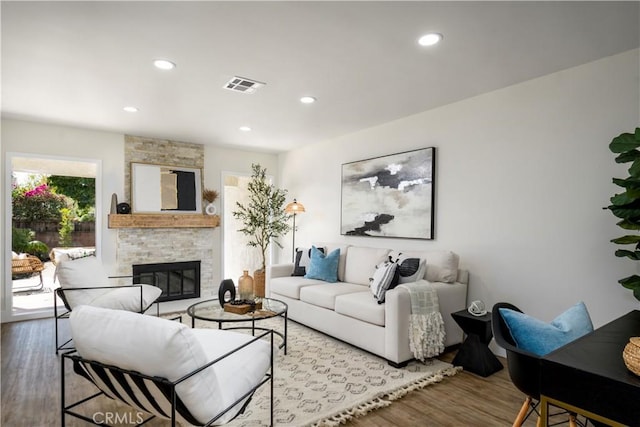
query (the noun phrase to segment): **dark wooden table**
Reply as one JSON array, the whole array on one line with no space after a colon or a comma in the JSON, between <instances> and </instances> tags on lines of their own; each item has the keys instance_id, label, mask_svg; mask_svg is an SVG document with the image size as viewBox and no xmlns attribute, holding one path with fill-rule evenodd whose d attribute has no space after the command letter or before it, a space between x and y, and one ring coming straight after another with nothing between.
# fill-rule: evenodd
<instances>
[{"instance_id":1,"label":"dark wooden table","mask_svg":"<svg viewBox=\"0 0 640 427\"><path fill-rule=\"evenodd\" d=\"M452 363L456 366L461 366L466 370L481 376L486 377L502 369L503 365L491 351L488 346L493 336L491 322L491 311L481 316L475 316L471 314L466 309L450 314L453 318L462 329L467 336L458 351Z\"/></svg>"},{"instance_id":2,"label":"dark wooden table","mask_svg":"<svg viewBox=\"0 0 640 427\"><path fill-rule=\"evenodd\" d=\"M542 426L548 426L548 404L575 412L611 426L640 426L640 378L627 369L622 358L623 350L630 337L640 336L640 311L634 310L621 317L570 343L548 354L541 359L541 410Z\"/></svg>"}]
</instances>

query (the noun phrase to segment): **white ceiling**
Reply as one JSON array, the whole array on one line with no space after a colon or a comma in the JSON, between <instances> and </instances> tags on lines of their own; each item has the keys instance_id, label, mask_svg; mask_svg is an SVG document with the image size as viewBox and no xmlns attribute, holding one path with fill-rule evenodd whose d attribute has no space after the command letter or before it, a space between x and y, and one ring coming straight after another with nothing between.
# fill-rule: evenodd
<instances>
[{"instance_id":1,"label":"white ceiling","mask_svg":"<svg viewBox=\"0 0 640 427\"><path fill-rule=\"evenodd\" d=\"M50 122L137 135L277 152L339 136L638 47L639 45L639 2L401 2L397 1L357 2L18 2L2 1L2 117ZM234 93L221 88L234 74L268 83L253 95ZM432 49L417 46L417 37L432 30L444 34L444 40ZM167 58L178 64L174 71L159 71L151 65L155 58ZM313 95L319 100L313 105L303 105L297 100L303 95ZM126 113L121 109L128 104L140 108L138 113ZM254 128L248 134L237 130L242 124Z\"/></svg>"}]
</instances>

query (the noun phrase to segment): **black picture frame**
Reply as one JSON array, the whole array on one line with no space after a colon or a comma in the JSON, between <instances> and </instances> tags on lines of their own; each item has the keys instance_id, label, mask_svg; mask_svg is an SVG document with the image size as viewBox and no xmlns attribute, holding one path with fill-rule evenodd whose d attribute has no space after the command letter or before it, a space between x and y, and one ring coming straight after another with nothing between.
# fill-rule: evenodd
<instances>
[{"instance_id":1,"label":"black picture frame","mask_svg":"<svg viewBox=\"0 0 640 427\"><path fill-rule=\"evenodd\" d=\"M342 164L341 199L341 235L418 239L432 240L434 236L435 210L435 182L436 151L435 146Z\"/></svg>"}]
</instances>

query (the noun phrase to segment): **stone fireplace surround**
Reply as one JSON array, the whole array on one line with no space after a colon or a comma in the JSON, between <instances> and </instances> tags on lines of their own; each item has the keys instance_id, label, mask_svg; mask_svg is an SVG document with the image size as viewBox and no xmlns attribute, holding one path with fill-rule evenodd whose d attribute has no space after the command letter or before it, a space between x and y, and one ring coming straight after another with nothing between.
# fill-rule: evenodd
<instances>
[{"instance_id":1,"label":"stone fireplace surround","mask_svg":"<svg viewBox=\"0 0 640 427\"><path fill-rule=\"evenodd\" d=\"M116 267L119 275L132 275L132 264L140 264L190 261L201 260L201 298L212 298L217 292L218 284L214 283L213 267L214 247L213 228L118 228L117 232L116 255ZM204 146L197 144L125 135L125 200L130 200L130 166L132 162L199 168L204 169Z\"/></svg>"}]
</instances>

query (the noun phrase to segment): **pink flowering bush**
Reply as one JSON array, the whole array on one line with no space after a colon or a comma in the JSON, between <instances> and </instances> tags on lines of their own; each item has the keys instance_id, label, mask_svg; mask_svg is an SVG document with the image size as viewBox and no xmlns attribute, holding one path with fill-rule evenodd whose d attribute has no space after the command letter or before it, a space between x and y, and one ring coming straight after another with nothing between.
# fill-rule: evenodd
<instances>
[{"instance_id":1,"label":"pink flowering bush","mask_svg":"<svg viewBox=\"0 0 640 427\"><path fill-rule=\"evenodd\" d=\"M14 186L12 191L13 219L21 221L52 221L59 222L61 219L61 210L64 208L74 208L73 200L63 195L52 192L46 184L42 184L30 189L23 186Z\"/></svg>"}]
</instances>

